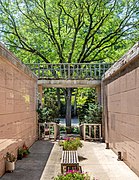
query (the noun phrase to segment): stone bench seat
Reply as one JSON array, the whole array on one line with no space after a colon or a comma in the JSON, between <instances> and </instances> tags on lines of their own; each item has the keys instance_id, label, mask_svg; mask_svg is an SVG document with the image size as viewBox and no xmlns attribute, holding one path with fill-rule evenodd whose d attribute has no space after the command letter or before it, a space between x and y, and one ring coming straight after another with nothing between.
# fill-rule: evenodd
<instances>
[{"instance_id":1,"label":"stone bench seat","mask_svg":"<svg viewBox=\"0 0 139 180\"><path fill-rule=\"evenodd\" d=\"M3 157L6 153L6 152L10 151L10 147L12 146L16 146L14 145L18 142L14 139L0 139L0 160L4 158Z\"/></svg>"}]
</instances>

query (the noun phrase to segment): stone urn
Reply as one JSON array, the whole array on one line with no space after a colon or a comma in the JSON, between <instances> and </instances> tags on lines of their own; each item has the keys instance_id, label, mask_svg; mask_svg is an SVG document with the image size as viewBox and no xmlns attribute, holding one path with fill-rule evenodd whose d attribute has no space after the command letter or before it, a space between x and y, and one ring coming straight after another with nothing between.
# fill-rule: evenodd
<instances>
[{"instance_id":1,"label":"stone urn","mask_svg":"<svg viewBox=\"0 0 139 180\"><path fill-rule=\"evenodd\" d=\"M13 172L15 169L15 162L6 161L6 171L11 172Z\"/></svg>"}]
</instances>

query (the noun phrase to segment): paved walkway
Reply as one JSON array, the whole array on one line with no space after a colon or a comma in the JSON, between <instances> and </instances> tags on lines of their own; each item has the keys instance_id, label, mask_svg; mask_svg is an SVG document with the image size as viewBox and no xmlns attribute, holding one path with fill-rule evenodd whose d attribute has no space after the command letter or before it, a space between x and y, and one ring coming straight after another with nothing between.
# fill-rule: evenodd
<instances>
[{"instance_id":1,"label":"paved walkway","mask_svg":"<svg viewBox=\"0 0 139 180\"><path fill-rule=\"evenodd\" d=\"M58 174L60 174L60 164L62 152L62 148L59 146L57 142L55 142L55 143L42 140L43 141L37 141L31 148L31 153L28 158L25 158L22 160L17 161L16 166L16 170L12 173L7 173L0 179L5 180L52 180ZM95 177L99 180L139 180L139 178L125 163L121 161L117 161L117 156L113 151L109 149L105 149L105 144L103 143L89 142L83 141L84 146L78 150L78 154L81 160L80 163L83 172L88 172L91 177L91 180L94 176Z\"/></svg>"},{"instance_id":2,"label":"paved walkway","mask_svg":"<svg viewBox=\"0 0 139 180\"><path fill-rule=\"evenodd\" d=\"M80 162L81 167L82 165L82 169L84 172L88 172L92 178L95 177L99 180L139 180L139 177L122 161L117 161L117 156L113 151L109 149L105 149L105 143L87 142L86 141L82 143L85 145L78 151L80 156L81 156L88 159L86 159Z\"/></svg>"},{"instance_id":3,"label":"paved walkway","mask_svg":"<svg viewBox=\"0 0 139 180\"><path fill-rule=\"evenodd\" d=\"M139 180L139 178L125 163L121 161L117 161L117 156L113 151L109 149L105 149L105 143L88 142L84 141L83 142L84 146L78 150L78 154L82 160L81 162L80 160L80 166L82 167L82 171L85 172L89 172L87 173L91 176L91 180L95 177L99 180ZM48 160L40 180L51 180L58 174L60 174L60 163L62 151L61 147L58 146L57 142L54 146L54 147Z\"/></svg>"},{"instance_id":4,"label":"paved walkway","mask_svg":"<svg viewBox=\"0 0 139 180\"><path fill-rule=\"evenodd\" d=\"M41 140L36 142L35 142L30 149L30 153L31 152L27 158L23 158L22 160L18 160L16 163L16 168L13 173L5 173L0 179L5 180L40 180L40 178L41 176L47 161L50 155L52 149L54 145L54 143L52 142ZM46 180L48 180L47 178Z\"/></svg>"}]
</instances>

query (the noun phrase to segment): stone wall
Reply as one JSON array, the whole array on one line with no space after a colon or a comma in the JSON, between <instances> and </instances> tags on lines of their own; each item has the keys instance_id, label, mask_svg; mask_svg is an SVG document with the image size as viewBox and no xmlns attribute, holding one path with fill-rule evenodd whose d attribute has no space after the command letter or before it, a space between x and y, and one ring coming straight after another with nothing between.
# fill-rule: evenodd
<instances>
[{"instance_id":1,"label":"stone wall","mask_svg":"<svg viewBox=\"0 0 139 180\"><path fill-rule=\"evenodd\" d=\"M121 152L124 162L139 175L139 43L138 43L127 53L117 62L106 72L103 78L103 92L104 94L103 99L104 111L105 133L105 139L106 143L109 143L110 148L112 148L116 153Z\"/></svg>"},{"instance_id":2,"label":"stone wall","mask_svg":"<svg viewBox=\"0 0 139 180\"><path fill-rule=\"evenodd\" d=\"M27 146L31 146L37 138L37 131L36 108L36 95L37 79L35 75L24 65L10 52L0 43L0 177L5 171L5 164L3 156L5 155L7 151L17 154L18 147L22 146L25 141Z\"/></svg>"}]
</instances>

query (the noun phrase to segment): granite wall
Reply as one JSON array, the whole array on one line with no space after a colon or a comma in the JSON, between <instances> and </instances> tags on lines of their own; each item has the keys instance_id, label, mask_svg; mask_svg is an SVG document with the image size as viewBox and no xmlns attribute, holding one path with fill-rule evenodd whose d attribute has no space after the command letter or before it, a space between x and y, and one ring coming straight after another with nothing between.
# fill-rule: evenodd
<instances>
[{"instance_id":1,"label":"granite wall","mask_svg":"<svg viewBox=\"0 0 139 180\"><path fill-rule=\"evenodd\" d=\"M25 141L27 146L31 146L37 138L37 131L36 108L36 95L37 79L35 75L24 65L10 52L0 43L0 177L5 171L5 163L3 158L7 151L17 154L18 147L22 146Z\"/></svg>"}]
</instances>

